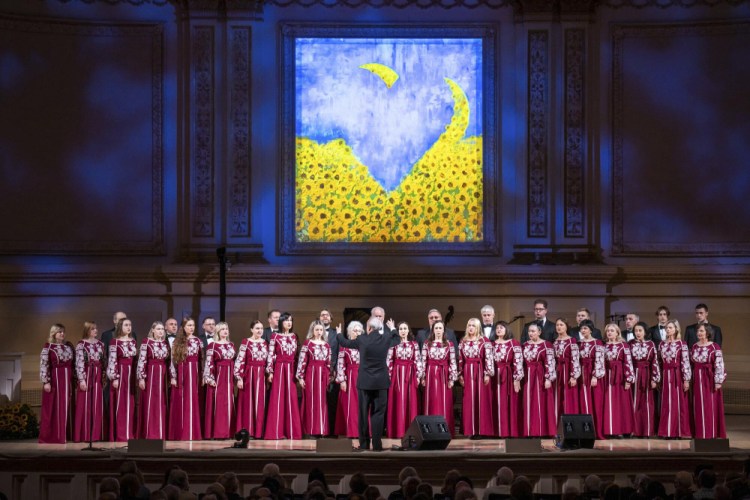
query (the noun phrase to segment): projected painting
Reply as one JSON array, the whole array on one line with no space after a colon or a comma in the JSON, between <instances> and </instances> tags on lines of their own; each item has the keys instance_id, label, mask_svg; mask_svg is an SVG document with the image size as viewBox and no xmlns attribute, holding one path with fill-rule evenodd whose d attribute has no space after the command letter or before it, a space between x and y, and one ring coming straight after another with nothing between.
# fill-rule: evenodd
<instances>
[{"instance_id":1,"label":"projected painting","mask_svg":"<svg viewBox=\"0 0 750 500\"><path fill-rule=\"evenodd\" d=\"M480 242L484 239L483 44L482 38L320 37L298 37L294 44L294 125L295 129L294 202L294 238L296 242L357 243Z\"/></svg>"}]
</instances>

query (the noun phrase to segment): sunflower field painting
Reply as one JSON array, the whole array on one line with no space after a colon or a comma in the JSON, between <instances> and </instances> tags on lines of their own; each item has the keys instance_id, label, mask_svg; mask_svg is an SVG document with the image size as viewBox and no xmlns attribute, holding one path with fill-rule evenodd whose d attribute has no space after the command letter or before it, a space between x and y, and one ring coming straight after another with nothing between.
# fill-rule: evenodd
<instances>
[{"instance_id":1,"label":"sunflower field painting","mask_svg":"<svg viewBox=\"0 0 750 500\"><path fill-rule=\"evenodd\" d=\"M295 114L294 233L296 242L407 243L434 242L483 242L483 207L482 40L478 38L315 38L296 38L294 58L295 84Z\"/></svg>"}]
</instances>

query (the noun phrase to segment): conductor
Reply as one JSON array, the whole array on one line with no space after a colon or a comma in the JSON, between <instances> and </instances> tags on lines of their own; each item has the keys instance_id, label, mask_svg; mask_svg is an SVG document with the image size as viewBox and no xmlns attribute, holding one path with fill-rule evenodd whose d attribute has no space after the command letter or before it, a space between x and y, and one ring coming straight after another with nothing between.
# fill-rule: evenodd
<instances>
[{"instance_id":1,"label":"conductor","mask_svg":"<svg viewBox=\"0 0 750 500\"><path fill-rule=\"evenodd\" d=\"M390 382L386 361L388 350L398 339L393 320L388 321L390 332L378 334L383 327L382 321L378 318L372 317L367 321L366 335L362 335L353 340L345 338L341 333L341 324L337 328L337 338L340 346L359 350L360 356L357 385L359 409L359 420L358 424L359 446L355 451L362 451L370 449L370 436L372 436L372 451L383 451L382 442L382 437L384 429L384 419L387 402L387 395ZM368 422L372 426L371 433L368 427Z\"/></svg>"}]
</instances>

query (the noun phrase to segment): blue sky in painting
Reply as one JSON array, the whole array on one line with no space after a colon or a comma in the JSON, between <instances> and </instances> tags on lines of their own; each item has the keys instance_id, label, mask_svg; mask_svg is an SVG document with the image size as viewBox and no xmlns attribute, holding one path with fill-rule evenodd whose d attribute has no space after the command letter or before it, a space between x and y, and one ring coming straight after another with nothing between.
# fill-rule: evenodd
<instances>
[{"instance_id":1,"label":"blue sky in painting","mask_svg":"<svg viewBox=\"0 0 750 500\"><path fill-rule=\"evenodd\" d=\"M415 163L435 141L448 123L453 113L453 99L444 78L450 78L460 85L468 97L470 108L468 136L481 134L481 39L345 39L301 38L296 40L296 132L298 136L310 138L322 143L339 138L345 139L361 162L368 166L374 177L388 190L394 189ZM379 77L358 66L368 63L378 63L390 67L400 75L390 90Z\"/></svg>"}]
</instances>

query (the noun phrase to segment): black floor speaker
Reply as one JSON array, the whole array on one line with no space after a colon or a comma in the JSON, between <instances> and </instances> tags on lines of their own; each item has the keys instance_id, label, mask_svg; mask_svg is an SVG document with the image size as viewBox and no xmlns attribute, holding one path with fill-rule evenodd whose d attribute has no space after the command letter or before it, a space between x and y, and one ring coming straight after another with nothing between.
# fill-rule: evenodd
<instances>
[{"instance_id":1,"label":"black floor speaker","mask_svg":"<svg viewBox=\"0 0 750 500\"><path fill-rule=\"evenodd\" d=\"M691 444L691 449L695 452L730 452L729 440L724 438L717 438L715 439L694 439Z\"/></svg>"},{"instance_id":2,"label":"black floor speaker","mask_svg":"<svg viewBox=\"0 0 750 500\"><path fill-rule=\"evenodd\" d=\"M127 453L163 453L165 450L165 441L162 439L128 439Z\"/></svg>"},{"instance_id":3,"label":"black floor speaker","mask_svg":"<svg viewBox=\"0 0 750 500\"><path fill-rule=\"evenodd\" d=\"M443 450L447 448L451 440L451 435L445 417L437 415L418 415L412 422L406 431L402 439L402 447L407 450Z\"/></svg>"},{"instance_id":4,"label":"black floor speaker","mask_svg":"<svg viewBox=\"0 0 750 500\"><path fill-rule=\"evenodd\" d=\"M563 414L558 425L558 439L557 446L564 449L593 448L596 436L592 414Z\"/></svg>"}]
</instances>

